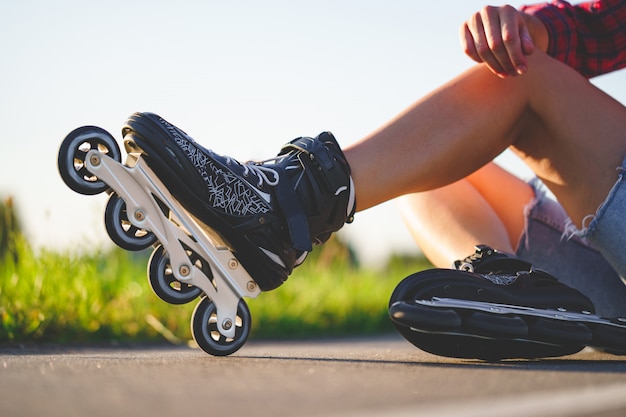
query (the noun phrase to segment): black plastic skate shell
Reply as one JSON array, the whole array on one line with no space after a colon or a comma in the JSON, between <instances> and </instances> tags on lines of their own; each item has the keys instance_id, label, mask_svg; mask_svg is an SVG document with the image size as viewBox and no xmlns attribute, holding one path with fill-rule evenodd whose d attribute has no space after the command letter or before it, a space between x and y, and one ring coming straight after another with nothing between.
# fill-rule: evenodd
<instances>
[{"instance_id":1,"label":"black plastic skate shell","mask_svg":"<svg viewBox=\"0 0 626 417\"><path fill-rule=\"evenodd\" d=\"M594 314L594 306L583 294L563 284L546 272L535 270L528 263L485 246L478 246L475 254L455 264L458 269L432 269L416 273L404 279L392 293L389 308L390 318L397 329L407 340L422 350L441 356L492 361L519 358L529 359L570 355L590 346L615 354L626 354L626 319L605 319Z\"/></svg>"},{"instance_id":2,"label":"black plastic skate shell","mask_svg":"<svg viewBox=\"0 0 626 417\"><path fill-rule=\"evenodd\" d=\"M114 138L102 128L87 126L72 131L62 142L58 157L58 167L64 182L77 193L90 195L107 191L110 195L105 212L105 224L108 234L115 243L127 250L140 250L155 245L148 267L149 282L156 295L168 303L181 304L201 298L192 316L192 334L199 346L209 354L222 356L234 353L247 341L251 323L250 313L243 297L254 298L262 291L242 266L228 243L218 234L201 223L177 201L145 162L138 150L131 147L125 163L121 163L121 152Z\"/></svg>"}]
</instances>

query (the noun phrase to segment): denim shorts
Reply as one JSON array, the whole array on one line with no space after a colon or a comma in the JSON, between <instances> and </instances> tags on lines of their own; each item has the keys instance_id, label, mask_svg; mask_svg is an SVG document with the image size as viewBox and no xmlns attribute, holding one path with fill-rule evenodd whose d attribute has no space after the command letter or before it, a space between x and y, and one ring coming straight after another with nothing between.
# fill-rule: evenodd
<instances>
[{"instance_id":1,"label":"denim shorts","mask_svg":"<svg viewBox=\"0 0 626 417\"><path fill-rule=\"evenodd\" d=\"M594 215L587 216L583 222L583 230L575 233L588 239L595 247L599 249L622 277L626 277L626 187L624 175L626 168L626 159L622 162L622 166L617 168L619 174L616 182L605 200Z\"/></svg>"},{"instance_id":2,"label":"denim shorts","mask_svg":"<svg viewBox=\"0 0 626 417\"><path fill-rule=\"evenodd\" d=\"M554 199L546 195L544 186L536 179L530 182L535 191L535 199L525 208L526 228L519 239L516 255L530 262L537 268L547 271L569 286L577 289L590 298L596 308L596 313L605 317L626 317L626 286L620 275L607 259L610 255L616 257L618 262L626 260L626 237L624 230L626 219L622 214L618 219L618 213L626 213L626 188L620 174L620 179L604 204L585 229L576 231L564 210ZM602 253L597 248L601 247L616 248Z\"/></svg>"}]
</instances>

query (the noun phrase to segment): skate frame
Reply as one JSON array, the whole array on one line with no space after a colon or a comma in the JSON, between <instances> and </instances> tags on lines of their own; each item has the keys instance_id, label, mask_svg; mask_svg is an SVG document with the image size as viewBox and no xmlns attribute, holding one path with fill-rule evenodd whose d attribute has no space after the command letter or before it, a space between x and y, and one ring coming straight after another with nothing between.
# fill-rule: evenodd
<instances>
[{"instance_id":1,"label":"skate frame","mask_svg":"<svg viewBox=\"0 0 626 417\"><path fill-rule=\"evenodd\" d=\"M87 155L85 163L87 169L105 183L125 201L129 222L135 226L153 233L164 248L169 257L173 275L180 282L193 285L201 289L215 305L219 332L225 337L234 339L238 304L242 297L256 298L261 291L259 287L239 262L228 245L216 232L205 226L181 206L145 162L141 154L129 153L125 164L120 163L97 150L90 150ZM188 250L195 252L210 268L212 277L206 275L199 266L191 262ZM163 205L168 209L170 213L164 213Z\"/></svg>"},{"instance_id":2,"label":"skate frame","mask_svg":"<svg viewBox=\"0 0 626 417\"><path fill-rule=\"evenodd\" d=\"M434 297L430 300L415 300L415 303L430 307L461 309L465 309L475 311L481 311L493 314L528 316L557 320L600 324L619 328L623 328L626 324L626 319L622 318L616 320L620 323L615 323L586 311L580 312L574 312L563 309L553 310L494 303L447 298Z\"/></svg>"}]
</instances>

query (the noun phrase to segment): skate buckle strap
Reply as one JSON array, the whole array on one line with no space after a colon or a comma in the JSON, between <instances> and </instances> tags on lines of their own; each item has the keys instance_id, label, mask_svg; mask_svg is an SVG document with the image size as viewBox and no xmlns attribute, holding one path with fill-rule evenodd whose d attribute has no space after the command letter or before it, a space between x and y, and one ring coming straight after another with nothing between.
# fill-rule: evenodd
<instances>
[{"instance_id":1,"label":"skate buckle strap","mask_svg":"<svg viewBox=\"0 0 626 417\"><path fill-rule=\"evenodd\" d=\"M339 168L337 160L330 147L336 147L339 152L341 151L334 138L331 133L325 132L319 135L316 139L306 137L302 137L295 139L285 146L281 153L285 153L290 150L294 150L302 152L306 154L329 191L336 193L348 188L349 184L345 181L347 176L349 179L350 172L347 163L342 164L345 168L346 172Z\"/></svg>"},{"instance_id":2,"label":"skate buckle strap","mask_svg":"<svg viewBox=\"0 0 626 417\"><path fill-rule=\"evenodd\" d=\"M276 197L281 208L285 216L293 247L297 250L305 251L309 252L312 251L312 246L308 222L304 208L293 187L286 181L279 181L276 185ZM279 177L284 174L282 172L278 172ZM277 171L282 169L275 167Z\"/></svg>"}]
</instances>

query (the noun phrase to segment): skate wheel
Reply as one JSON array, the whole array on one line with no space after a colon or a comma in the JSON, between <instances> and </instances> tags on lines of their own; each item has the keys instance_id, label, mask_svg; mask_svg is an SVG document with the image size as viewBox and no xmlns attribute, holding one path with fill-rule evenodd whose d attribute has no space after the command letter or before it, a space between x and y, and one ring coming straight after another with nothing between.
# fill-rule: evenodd
<instances>
[{"instance_id":1,"label":"skate wheel","mask_svg":"<svg viewBox=\"0 0 626 417\"><path fill-rule=\"evenodd\" d=\"M159 245L153 252L149 262L148 272L149 282L154 293L165 302L178 305L190 302L197 298L202 292L199 287L178 281L174 276L170 263L170 259L166 254L163 246Z\"/></svg>"},{"instance_id":2,"label":"skate wheel","mask_svg":"<svg viewBox=\"0 0 626 417\"><path fill-rule=\"evenodd\" d=\"M586 344L592 340L592 334L589 328L582 323L540 318L535 320L529 321L529 333L533 338L547 343L570 344Z\"/></svg>"},{"instance_id":3,"label":"skate wheel","mask_svg":"<svg viewBox=\"0 0 626 417\"><path fill-rule=\"evenodd\" d=\"M463 318L463 325L474 332L486 335L495 335L499 337L525 337L528 333L528 327L525 322L521 317L505 315L501 315L478 312L472 312Z\"/></svg>"},{"instance_id":4,"label":"skate wheel","mask_svg":"<svg viewBox=\"0 0 626 417\"><path fill-rule=\"evenodd\" d=\"M420 349L432 354L447 357L466 359L475 359L492 362L508 359L530 359L556 357L574 354L582 350L585 345L558 345L520 339L493 339L479 335L445 334L430 333L411 331L407 331L402 334L407 340Z\"/></svg>"},{"instance_id":5,"label":"skate wheel","mask_svg":"<svg viewBox=\"0 0 626 417\"><path fill-rule=\"evenodd\" d=\"M215 356L227 356L239 350L247 340L251 325L251 318L249 310L244 300L239 300L237 311L237 317L232 325L236 325L235 338L225 338L219 331L217 320L217 310L215 304L209 298L205 297L197 305L193 313L191 326L194 339L199 346L206 352Z\"/></svg>"},{"instance_id":6,"label":"skate wheel","mask_svg":"<svg viewBox=\"0 0 626 417\"><path fill-rule=\"evenodd\" d=\"M596 325L593 330L593 340L592 345L601 348L610 353L618 355L626 355L626 328L606 325Z\"/></svg>"},{"instance_id":7,"label":"skate wheel","mask_svg":"<svg viewBox=\"0 0 626 417\"><path fill-rule=\"evenodd\" d=\"M121 161L121 156L120 149L117 143L110 133L101 128L93 126L85 126L76 129L68 134L60 146L58 157L58 166L59 172L63 180L68 187L78 193L86 195L94 195L103 192L109 188L107 184L101 181L87 170L85 162L87 153L91 150L98 150L119 162Z\"/></svg>"},{"instance_id":8,"label":"skate wheel","mask_svg":"<svg viewBox=\"0 0 626 417\"><path fill-rule=\"evenodd\" d=\"M122 248L127 250L134 251L142 250L147 248L154 244L157 240L156 236L148 230L138 228L132 224L129 220L125 202L116 194L111 194L105 210L105 226L108 234L112 241Z\"/></svg>"},{"instance_id":9,"label":"skate wheel","mask_svg":"<svg viewBox=\"0 0 626 417\"><path fill-rule=\"evenodd\" d=\"M461 317L454 311L450 309L435 308L431 308L420 304L403 301L398 301L391 305L389 311L390 317L395 324L407 327L415 327L420 329L437 330L446 330L457 329L461 327Z\"/></svg>"}]
</instances>

